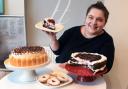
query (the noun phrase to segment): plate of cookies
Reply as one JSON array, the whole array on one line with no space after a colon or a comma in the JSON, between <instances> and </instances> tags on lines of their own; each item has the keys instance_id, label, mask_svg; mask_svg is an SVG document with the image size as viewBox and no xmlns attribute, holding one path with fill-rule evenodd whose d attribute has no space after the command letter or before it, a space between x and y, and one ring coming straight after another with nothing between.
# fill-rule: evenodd
<instances>
[{"instance_id":1,"label":"plate of cookies","mask_svg":"<svg viewBox=\"0 0 128 89\"><path fill-rule=\"evenodd\" d=\"M46 18L43 20L36 23L35 26L36 28L44 31L50 32L54 32L55 33L61 31L64 27L62 24L58 23L56 23L54 19L49 17L47 18Z\"/></svg>"},{"instance_id":2,"label":"plate of cookies","mask_svg":"<svg viewBox=\"0 0 128 89\"><path fill-rule=\"evenodd\" d=\"M38 82L42 85L48 87L55 87L53 88L58 87L64 86L71 83L73 80L71 77L64 73L60 71L52 71L52 72L40 75L38 78Z\"/></svg>"}]
</instances>

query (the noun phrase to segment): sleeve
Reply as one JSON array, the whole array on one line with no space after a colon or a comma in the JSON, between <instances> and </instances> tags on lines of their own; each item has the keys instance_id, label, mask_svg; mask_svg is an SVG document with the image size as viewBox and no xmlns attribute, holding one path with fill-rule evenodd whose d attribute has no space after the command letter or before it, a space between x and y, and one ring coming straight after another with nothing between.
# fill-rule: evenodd
<instances>
[{"instance_id":1,"label":"sleeve","mask_svg":"<svg viewBox=\"0 0 128 89\"><path fill-rule=\"evenodd\" d=\"M59 44L59 49L57 51L53 51L54 54L59 55L63 49L70 39L73 31L71 31L75 29L75 27L73 27L65 31L59 39L58 38Z\"/></svg>"},{"instance_id":2,"label":"sleeve","mask_svg":"<svg viewBox=\"0 0 128 89\"><path fill-rule=\"evenodd\" d=\"M107 39L103 46L101 48L101 52L100 53L107 57L107 63L106 68L107 66L107 72L106 73L110 71L113 65L114 59L115 49L114 45L113 40L112 38L108 39Z\"/></svg>"}]
</instances>

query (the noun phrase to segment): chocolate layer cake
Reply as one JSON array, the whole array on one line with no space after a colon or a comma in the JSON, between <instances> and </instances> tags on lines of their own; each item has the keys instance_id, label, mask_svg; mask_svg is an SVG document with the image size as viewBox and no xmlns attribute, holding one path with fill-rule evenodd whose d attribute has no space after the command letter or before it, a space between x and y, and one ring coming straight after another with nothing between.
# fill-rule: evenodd
<instances>
[{"instance_id":1,"label":"chocolate layer cake","mask_svg":"<svg viewBox=\"0 0 128 89\"><path fill-rule=\"evenodd\" d=\"M106 68L107 58L105 56L97 53L93 53L81 52L74 52L76 53L72 53L71 58L68 62L68 64L75 66L80 66L91 69L95 74L96 72L104 70L105 66Z\"/></svg>"}]
</instances>

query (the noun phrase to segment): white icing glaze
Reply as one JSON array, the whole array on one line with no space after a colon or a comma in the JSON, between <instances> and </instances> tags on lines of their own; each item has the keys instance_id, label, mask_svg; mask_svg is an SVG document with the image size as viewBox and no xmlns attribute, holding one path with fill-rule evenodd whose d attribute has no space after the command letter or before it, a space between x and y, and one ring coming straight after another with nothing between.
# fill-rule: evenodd
<instances>
[{"instance_id":1,"label":"white icing glaze","mask_svg":"<svg viewBox=\"0 0 128 89\"><path fill-rule=\"evenodd\" d=\"M73 53L72 52L71 57L78 61L78 63L83 64L87 65L85 64L92 65L93 65L97 63L100 63L107 60L107 57L103 55L96 53L92 53L82 52L76 52L78 53ZM78 54L80 53L85 54L86 53L87 54L100 55L102 57L100 58L102 59L91 62L88 60L82 59L78 57L74 57Z\"/></svg>"},{"instance_id":2,"label":"white icing glaze","mask_svg":"<svg viewBox=\"0 0 128 89\"><path fill-rule=\"evenodd\" d=\"M18 60L19 58L21 60L22 59L34 57L34 58L38 57L43 56L44 52L45 51L39 51L41 52L28 53L23 53L19 54L15 53L13 53L10 55Z\"/></svg>"}]
</instances>

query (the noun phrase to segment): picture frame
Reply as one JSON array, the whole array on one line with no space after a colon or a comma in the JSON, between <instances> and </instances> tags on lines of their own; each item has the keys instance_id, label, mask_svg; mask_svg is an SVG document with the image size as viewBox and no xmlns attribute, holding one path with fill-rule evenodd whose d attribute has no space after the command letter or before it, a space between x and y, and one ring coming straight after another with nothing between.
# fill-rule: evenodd
<instances>
[{"instance_id":1,"label":"picture frame","mask_svg":"<svg viewBox=\"0 0 128 89\"><path fill-rule=\"evenodd\" d=\"M4 0L0 0L0 15L3 15L4 13Z\"/></svg>"}]
</instances>

